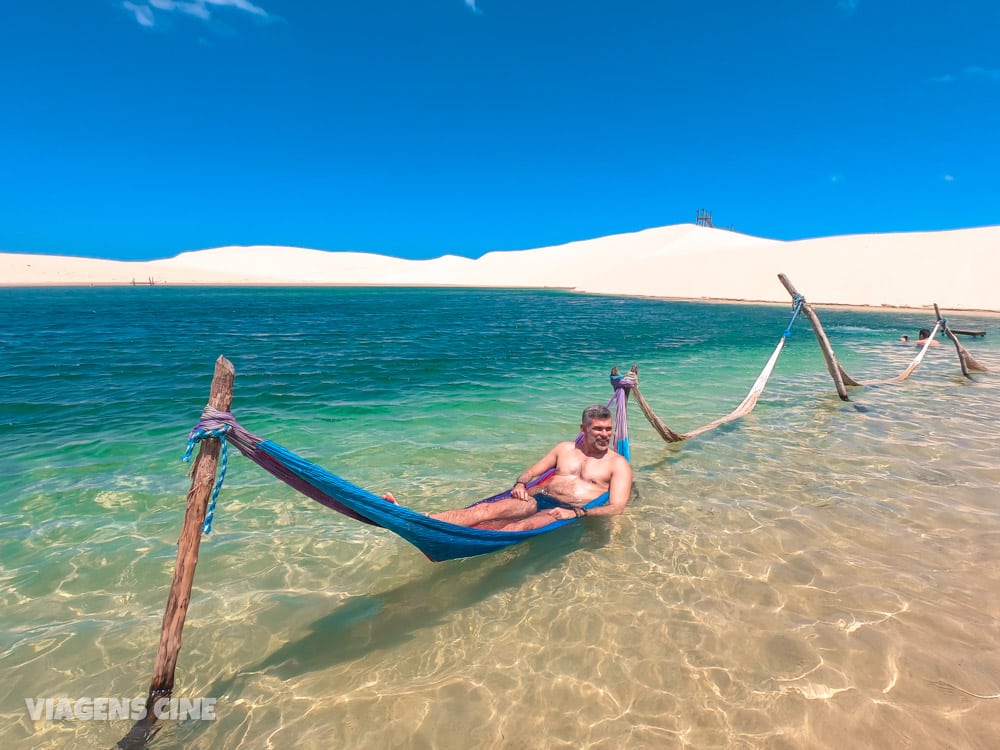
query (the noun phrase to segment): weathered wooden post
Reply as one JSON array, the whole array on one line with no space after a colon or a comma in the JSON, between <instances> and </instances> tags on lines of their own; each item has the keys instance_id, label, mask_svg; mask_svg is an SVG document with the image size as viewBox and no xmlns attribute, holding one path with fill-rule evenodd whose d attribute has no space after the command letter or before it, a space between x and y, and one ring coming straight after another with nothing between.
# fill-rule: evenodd
<instances>
[{"instance_id":1,"label":"weathered wooden post","mask_svg":"<svg viewBox=\"0 0 1000 750\"><path fill-rule=\"evenodd\" d=\"M834 352L817 315L809 303L803 301L802 310L810 321L814 330L816 337L839 396L844 401L850 401L845 385L860 385L844 372L836 359ZM800 296L788 278L783 274L779 272L778 277L789 293L794 299Z\"/></svg>"},{"instance_id":2,"label":"weathered wooden post","mask_svg":"<svg viewBox=\"0 0 1000 750\"><path fill-rule=\"evenodd\" d=\"M969 370L986 371L987 368L978 363L960 342L955 333L948 325L946 319L942 318L940 310L935 302L934 307L938 323L942 325L943 330L950 340L954 343L963 374L966 378L971 378Z\"/></svg>"},{"instance_id":3,"label":"weathered wooden post","mask_svg":"<svg viewBox=\"0 0 1000 750\"><path fill-rule=\"evenodd\" d=\"M155 663L146 703L146 714L116 746L120 748L142 748L153 733L157 718L155 709L158 701L168 700L171 696L174 684L174 674L181 646L183 629L189 605L206 511L216 478L221 442L216 438L209 438L202 441L192 469L192 483L187 495L187 505L179 540L174 574L166 605ZM233 364L221 355L216 363L208 404L218 410L228 412L232 403L235 372Z\"/></svg>"}]
</instances>

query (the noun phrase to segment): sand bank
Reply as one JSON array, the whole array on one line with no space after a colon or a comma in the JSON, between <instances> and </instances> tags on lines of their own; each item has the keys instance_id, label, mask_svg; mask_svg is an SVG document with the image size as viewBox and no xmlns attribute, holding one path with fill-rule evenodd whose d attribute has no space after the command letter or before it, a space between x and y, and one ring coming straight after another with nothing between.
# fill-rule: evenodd
<instances>
[{"instance_id":1,"label":"sand bank","mask_svg":"<svg viewBox=\"0 0 1000 750\"><path fill-rule=\"evenodd\" d=\"M936 303L944 310L982 310L1000 312L1000 226L948 231L838 236L789 242L755 237L686 223L530 250L490 252L475 260L448 255L428 260L409 260L382 255L273 246L233 246L183 253L170 259L130 262L48 255L0 254L0 286L29 286L136 284L203 285L372 285L555 288L610 295L787 303L790 298L775 276L784 272L812 303L881 307L923 308Z\"/></svg>"}]
</instances>

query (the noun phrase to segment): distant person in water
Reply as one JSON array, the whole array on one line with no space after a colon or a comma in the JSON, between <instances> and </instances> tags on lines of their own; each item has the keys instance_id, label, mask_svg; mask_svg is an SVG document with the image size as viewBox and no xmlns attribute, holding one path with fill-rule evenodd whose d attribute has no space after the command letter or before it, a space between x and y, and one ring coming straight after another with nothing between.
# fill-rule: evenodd
<instances>
[{"instance_id":1,"label":"distant person in water","mask_svg":"<svg viewBox=\"0 0 1000 750\"><path fill-rule=\"evenodd\" d=\"M924 328L920 329L918 337L916 344L920 345L924 345L927 340L931 338L931 330ZM931 340L929 346L938 346L941 344L936 340Z\"/></svg>"},{"instance_id":2,"label":"distant person in water","mask_svg":"<svg viewBox=\"0 0 1000 750\"><path fill-rule=\"evenodd\" d=\"M613 426L610 410L603 405L592 405L583 410L581 428L584 440L579 445L574 441L561 442L554 447L538 462L519 476L511 490L510 498L429 515L434 518L458 525L496 530L517 531L536 529L556 521L585 516L610 516L622 513L628 502L632 485L632 471L629 462L611 447ZM554 475L541 487L528 489L527 484L550 469L554 469ZM610 495L607 504L588 509L583 506L606 492ZM383 497L394 504L395 499L390 492Z\"/></svg>"},{"instance_id":3,"label":"distant person in water","mask_svg":"<svg viewBox=\"0 0 1000 750\"><path fill-rule=\"evenodd\" d=\"M902 335L899 340L901 342L906 344L910 343L910 340L908 335Z\"/></svg>"}]
</instances>

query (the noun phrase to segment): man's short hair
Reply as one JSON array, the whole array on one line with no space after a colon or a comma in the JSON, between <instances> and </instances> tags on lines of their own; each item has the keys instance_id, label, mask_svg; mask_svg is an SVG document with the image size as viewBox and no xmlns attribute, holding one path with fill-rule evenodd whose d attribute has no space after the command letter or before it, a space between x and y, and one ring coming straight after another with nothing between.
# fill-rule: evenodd
<instances>
[{"instance_id":1,"label":"man's short hair","mask_svg":"<svg viewBox=\"0 0 1000 750\"><path fill-rule=\"evenodd\" d=\"M612 415L608 407L604 405L595 404L584 408L582 416L582 423L586 426L596 419L611 419Z\"/></svg>"}]
</instances>

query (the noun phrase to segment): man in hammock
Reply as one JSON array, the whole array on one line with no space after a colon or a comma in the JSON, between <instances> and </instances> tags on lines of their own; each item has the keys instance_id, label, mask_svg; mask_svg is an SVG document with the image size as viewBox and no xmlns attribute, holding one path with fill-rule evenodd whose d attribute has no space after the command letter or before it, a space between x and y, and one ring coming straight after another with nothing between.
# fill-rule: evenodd
<instances>
[{"instance_id":1,"label":"man in hammock","mask_svg":"<svg viewBox=\"0 0 1000 750\"><path fill-rule=\"evenodd\" d=\"M628 461L611 448L613 429L611 413L606 406L594 405L584 409L581 426L583 439L580 444L570 441L559 443L533 466L519 476L511 491L511 498L432 514L434 518L458 525L497 530L516 531L535 529L557 521L586 515L605 516L621 514L628 501L632 484L632 471ZM550 469L555 469L554 474L544 485L528 490L527 484ZM584 505L605 493L609 494L608 503L588 509ZM385 499L395 502L390 494Z\"/></svg>"},{"instance_id":2,"label":"man in hammock","mask_svg":"<svg viewBox=\"0 0 1000 750\"><path fill-rule=\"evenodd\" d=\"M923 346L931 336L931 331L925 328L921 328L918 334L918 339L916 343L918 345ZM930 346L939 346L940 342L932 339L930 342Z\"/></svg>"}]
</instances>

